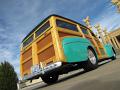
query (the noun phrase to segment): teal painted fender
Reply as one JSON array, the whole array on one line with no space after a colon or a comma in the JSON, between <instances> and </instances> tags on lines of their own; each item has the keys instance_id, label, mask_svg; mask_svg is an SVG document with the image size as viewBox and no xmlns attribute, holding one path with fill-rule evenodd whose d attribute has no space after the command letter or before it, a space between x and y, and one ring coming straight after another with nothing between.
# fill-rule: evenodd
<instances>
[{"instance_id":1,"label":"teal painted fender","mask_svg":"<svg viewBox=\"0 0 120 90\"><path fill-rule=\"evenodd\" d=\"M66 56L66 61L69 62L79 62L88 60L88 51L87 50L88 46L92 46L91 42L87 39L86 38L74 37L67 37L62 40L62 44L64 52L65 58Z\"/></svg>"},{"instance_id":2,"label":"teal painted fender","mask_svg":"<svg viewBox=\"0 0 120 90\"><path fill-rule=\"evenodd\" d=\"M104 46L104 47L108 56L108 58L112 57L114 53L113 48L112 50L113 46L111 44L107 44L105 45Z\"/></svg>"}]
</instances>

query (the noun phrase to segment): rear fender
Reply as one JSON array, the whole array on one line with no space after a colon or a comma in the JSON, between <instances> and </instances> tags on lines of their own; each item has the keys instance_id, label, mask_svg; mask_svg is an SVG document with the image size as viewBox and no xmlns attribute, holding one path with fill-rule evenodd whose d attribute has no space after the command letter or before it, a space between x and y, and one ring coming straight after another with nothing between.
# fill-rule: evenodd
<instances>
[{"instance_id":1,"label":"rear fender","mask_svg":"<svg viewBox=\"0 0 120 90\"><path fill-rule=\"evenodd\" d=\"M79 37L65 37L62 41L62 45L64 52L64 54L66 58L66 62L79 62L88 60L88 51L87 53L88 46L89 46L93 47L91 43L88 39Z\"/></svg>"},{"instance_id":2,"label":"rear fender","mask_svg":"<svg viewBox=\"0 0 120 90\"><path fill-rule=\"evenodd\" d=\"M105 50L109 59L111 57L114 55L114 49L112 45L111 44L108 44L104 45Z\"/></svg>"}]
</instances>

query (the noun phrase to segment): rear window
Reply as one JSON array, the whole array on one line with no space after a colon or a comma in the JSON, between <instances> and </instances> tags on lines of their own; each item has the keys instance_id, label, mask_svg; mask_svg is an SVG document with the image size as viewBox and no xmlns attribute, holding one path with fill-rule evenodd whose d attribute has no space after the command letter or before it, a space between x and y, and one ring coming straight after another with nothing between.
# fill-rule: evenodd
<instances>
[{"instance_id":1,"label":"rear window","mask_svg":"<svg viewBox=\"0 0 120 90\"><path fill-rule=\"evenodd\" d=\"M27 45L33 41L33 36L34 35L30 36L27 40L23 42L23 47L27 46Z\"/></svg>"},{"instance_id":2,"label":"rear window","mask_svg":"<svg viewBox=\"0 0 120 90\"><path fill-rule=\"evenodd\" d=\"M77 26L73 24L60 20L56 20L56 23L58 27L69 29L75 31L79 32L78 31Z\"/></svg>"},{"instance_id":3,"label":"rear window","mask_svg":"<svg viewBox=\"0 0 120 90\"><path fill-rule=\"evenodd\" d=\"M40 29L35 32L35 36L37 37L38 36L43 32L50 27L50 25L49 21L45 23Z\"/></svg>"}]
</instances>

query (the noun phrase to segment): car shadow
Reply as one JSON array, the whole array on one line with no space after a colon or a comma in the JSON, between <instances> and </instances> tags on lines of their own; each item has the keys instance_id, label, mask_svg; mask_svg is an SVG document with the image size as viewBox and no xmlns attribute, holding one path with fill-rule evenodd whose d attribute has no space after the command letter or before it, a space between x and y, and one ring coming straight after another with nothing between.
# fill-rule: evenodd
<instances>
[{"instance_id":1,"label":"car shadow","mask_svg":"<svg viewBox=\"0 0 120 90\"><path fill-rule=\"evenodd\" d=\"M78 72L74 74L70 75L66 77L60 78L57 82L53 84L48 84L50 85L46 84L45 84L39 87L32 89L33 90L34 90L46 87L51 86L57 84L61 82L63 82L70 79L83 74L86 72L84 71L80 71L82 72Z\"/></svg>"}]
</instances>

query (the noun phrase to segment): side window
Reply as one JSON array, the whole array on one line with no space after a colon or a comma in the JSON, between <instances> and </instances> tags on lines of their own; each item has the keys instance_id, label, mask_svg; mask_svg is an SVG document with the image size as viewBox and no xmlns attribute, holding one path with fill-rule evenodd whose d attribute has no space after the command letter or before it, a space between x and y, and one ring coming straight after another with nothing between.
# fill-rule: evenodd
<instances>
[{"instance_id":1,"label":"side window","mask_svg":"<svg viewBox=\"0 0 120 90\"><path fill-rule=\"evenodd\" d=\"M71 30L79 32L78 31L77 26L73 24L60 20L56 20L56 23L58 27L65 28Z\"/></svg>"},{"instance_id":2,"label":"side window","mask_svg":"<svg viewBox=\"0 0 120 90\"><path fill-rule=\"evenodd\" d=\"M48 28L50 27L50 25L49 21L45 23L40 29L35 32L35 36L37 37L38 36Z\"/></svg>"},{"instance_id":3,"label":"side window","mask_svg":"<svg viewBox=\"0 0 120 90\"><path fill-rule=\"evenodd\" d=\"M33 34L32 36L28 38L24 43L23 41L23 47L24 47L33 41Z\"/></svg>"},{"instance_id":4,"label":"side window","mask_svg":"<svg viewBox=\"0 0 120 90\"><path fill-rule=\"evenodd\" d=\"M88 31L86 29L82 28L81 29L84 34L88 34Z\"/></svg>"}]
</instances>

